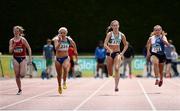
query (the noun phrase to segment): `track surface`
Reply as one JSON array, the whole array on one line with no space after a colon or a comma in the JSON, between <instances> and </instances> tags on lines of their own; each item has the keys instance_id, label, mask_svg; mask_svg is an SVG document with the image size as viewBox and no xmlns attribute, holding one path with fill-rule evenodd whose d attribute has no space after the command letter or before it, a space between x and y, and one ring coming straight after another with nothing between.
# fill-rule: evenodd
<instances>
[{"instance_id":1,"label":"track surface","mask_svg":"<svg viewBox=\"0 0 180 111\"><path fill-rule=\"evenodd\" d=\"M48 80L42 80L37 78L35 79L23 79L22 81L23 91L22 95L16 95L17 89L14 79L0 80L0 110L75 110L73 111L82 110L155 110L153 111L162 110L180 110L180 78L164 79L164 83L162 87L155 86L154 84L155 80L153 78L147 79L149 78L140 78L124 79L120 79L119 88L119 92L114 92L114 79L112 78L97 79L91 78L83 78L71 79L67 80L68 82L68 90L63 90L63 94L59 95L57 91L57 82L55 78Z\"/></svg>"}]
</instances>

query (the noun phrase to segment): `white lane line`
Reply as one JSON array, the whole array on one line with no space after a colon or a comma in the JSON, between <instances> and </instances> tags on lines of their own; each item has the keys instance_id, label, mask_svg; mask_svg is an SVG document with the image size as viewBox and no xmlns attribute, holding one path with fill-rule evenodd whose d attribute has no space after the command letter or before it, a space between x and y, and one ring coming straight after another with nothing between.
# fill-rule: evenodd
<instances>
[{"instance_id":1,"label":"white lane line","mask_svg":"<svg viewBox=\"0 0 180 111\"><path fill-rule=\"evenodd\" d=\"M54 91L54 88L53 90L47 91L43 93L30 97L19 101L5 106L1 107L0 106L0 110L5 109L9 107L14 106L18 104L20 104L33 99L46 94L50 93Z\"/></svg>"},{"instance_id":2,"label":"white lane line","mask_svg":"<svg viewBox=\"0 0 180 111\"><path fill-rule=\"evenodd\" d=\"M25 85L22 86L22 89L33 86L36 85L34 86L39 85L42 83L34 82L36 83L33 83ZM13 90L17 90L19 88L9 88L11 89L0 90L0 93L9 91Z\"/></svg>"},{"instance_id":3,"label":"white lane line","mask_svg":"<svg viewBox=\"0 0 180 111\"><path fill-rule=\"evenodd\" d=\"M173 82L171 81L173 80L166 80L172 84L180 87L180 84Z\"/></svg>"},{"instance_id":4,"label":"white lane line","mask_svg":"<svg viewBox=\"0 0 180 111\"><path fill-rule=\"evenodd\" d=\"M153 111L156 111L156 109L149 97L142 84L140 81L141 80L137 80L138 83L141 88L143 93L151 107Z\"/></svg>"},{"instance_id":5,"label":"white lane line","mask_svg":"<svg viewBox=\"0 0 180 111\"><path fill-rule=\"evenodd\" d=\"M87 102L101 90L104 86L110 82L110 79L109 79L104 83L96 90L89 96L76 107L75 107L73 111L76 111L81 107Z\"/></svg>"}]
</instances>

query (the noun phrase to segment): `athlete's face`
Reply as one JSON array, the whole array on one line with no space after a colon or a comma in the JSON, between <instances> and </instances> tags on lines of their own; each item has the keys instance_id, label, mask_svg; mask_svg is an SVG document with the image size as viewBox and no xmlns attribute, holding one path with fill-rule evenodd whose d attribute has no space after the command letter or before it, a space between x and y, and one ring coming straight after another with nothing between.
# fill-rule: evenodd
<instances>
[{"instance_id":1,"label":"athlete's face","mask_svg":"<svg viewBox=\"0 0 180 111\"><path fill-rule=\"evenodd\" d=\"M161 35L162 31L162 29L160 28L156 28L154 29L155 35Z\"/></svg>"},{"instance_id":2,"label":"athlete's face","mask_svg":"<svg viewBox=\"0 0 180 111\"><path fill-rule=\"evenodd\" d=\"M114 22L114 24L113 22L111 26L113 30L119 30L119 23L117 22Z\"/></svg>"},{"instance_id":3,"label":"athlete's face","mask_svg":"<svg viewBox=\"0 0 180 111\"><path fill-rule=\"evenodd\" d=\"M63 37L65 37L67 34L68 33L64 30L62 30L58 33Z\"/></svg>"},{"instance_id":4,"label":"athlete's face","mask_svg":"<svg viewBox=\"0 0 180 111\"><path fill-rule=\"evenodd\" d=\"M20 34L20 33L19 29L15 28L14 27L13 32L15 36L19 36Z\"/></svg>"}]
</instances>

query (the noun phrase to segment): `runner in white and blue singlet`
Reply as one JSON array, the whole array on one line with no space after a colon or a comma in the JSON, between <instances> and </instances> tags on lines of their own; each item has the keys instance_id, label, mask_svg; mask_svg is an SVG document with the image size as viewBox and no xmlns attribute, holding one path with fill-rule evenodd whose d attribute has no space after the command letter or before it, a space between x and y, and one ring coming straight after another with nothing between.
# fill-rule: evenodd
<instances>
[{"instance_id":1,"label":"runner in white and blue singlet","mask_svg":"<svg viewBox=\"0 0 180 111\"><path fill-rule=\"evenodd\" d=\"M163 71L164 63L166 59L165 55L164 50L165 45L169 45L169 44L165 35L167 34L161 29L163 28L159 25L155 25L157 26L154 26L154 29L147 43L147 59L150 59L152 63L154 66L154 71L156 79L155 85L159 85L157 86L161 87L163 83ZM160 76L160 80L159 81L158 76Z\"/></svg>"}]
</instances>

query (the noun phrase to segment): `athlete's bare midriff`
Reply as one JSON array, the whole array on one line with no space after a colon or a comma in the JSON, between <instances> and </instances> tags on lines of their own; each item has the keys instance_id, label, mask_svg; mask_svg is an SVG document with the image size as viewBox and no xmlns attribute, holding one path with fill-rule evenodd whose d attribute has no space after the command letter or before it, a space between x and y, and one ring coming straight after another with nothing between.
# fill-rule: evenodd
<instances>
[{"instance_id":1,"label":"athlete's bare midriff","mask_svg":"<svg viewBox=\"0 0 180 111\"><path fill-rule=\"evenodd\" d=\"M60 58L68 56L68 51L56 51L56 58Z\"/></svg>"},{"instance_id":2,"label":"athlete's bare midriff","mask_svg":"<svg viewBox=\"0 0 180 111\"><path fill-rule=\"evenodd\" d=\"M114 52L116 52L120 51L120 49L119 45L108 45L110 49ZM109 52L108 50L107 52Z\"/></svg>"}]
</instances>

